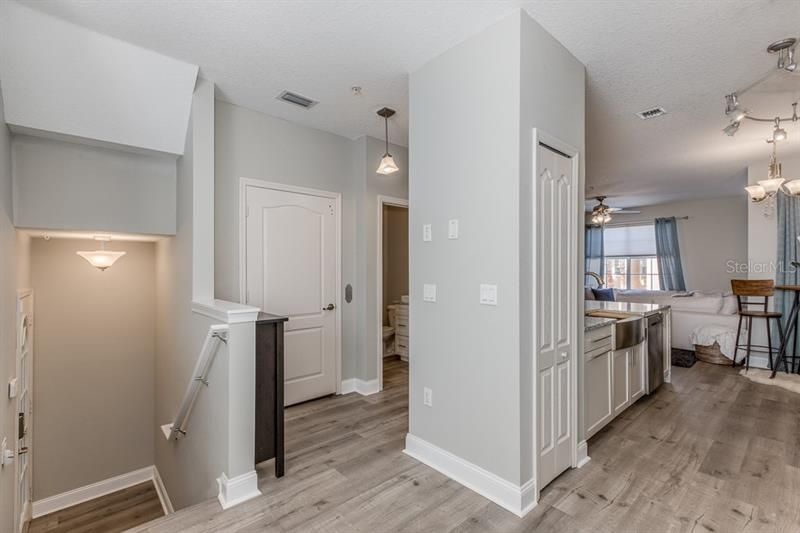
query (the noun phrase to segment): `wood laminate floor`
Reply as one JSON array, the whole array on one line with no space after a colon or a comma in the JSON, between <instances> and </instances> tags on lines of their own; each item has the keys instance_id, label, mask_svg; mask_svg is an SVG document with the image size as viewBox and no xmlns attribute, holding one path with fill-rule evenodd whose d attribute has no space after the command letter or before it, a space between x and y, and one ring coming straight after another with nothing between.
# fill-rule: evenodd
<instances>
[{"instance_id":1,"label":"wood laminate floor","mask_svg":"<svg viewBox=\"0 0 800 533\"><path fill-rule=\"evenodd\" d=\"M34 519L29 526L29 533L106 533L121 532L164 516L162 506L152 480L78 505Z\"/></svg>"},{"instance_id":2,"label":"wood laminate floor","mask_svg":"<svg viewBox=\"0 0 800 533\"><path fill-rule=\"evenodd\" d=\"M287 476L276 480L267 465L259 469L263 496L223 512L216 501L206 502L152 522L137 531L158 532L266 531L277 532L522 532L740 532L800 532L800 395L779 388L756 384L739 376L734 369L699 363L689 369L673 367L673 383L662 386L655 395L641 399L589 442L590 463L582 468L568 471L544 489L538 506L524 518L519 518L402 453L407 425L407 366L396 359L386 365L385 392L367 397L352 394L315 401L287 409Z\"/></svg>"}]
</instances>

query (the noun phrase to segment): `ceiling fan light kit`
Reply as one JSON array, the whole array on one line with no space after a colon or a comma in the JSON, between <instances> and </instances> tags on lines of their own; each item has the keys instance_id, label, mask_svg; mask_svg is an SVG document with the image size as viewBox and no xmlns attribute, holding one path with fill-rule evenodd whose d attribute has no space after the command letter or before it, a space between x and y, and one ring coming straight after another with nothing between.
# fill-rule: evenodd
<instances>
[{"instance_id":1,"label":"ceiling fan light kit","mask_svg":"<svg viewBox=\"0 0 800 533\"><path fill-rule=\"evenodd\" d=\"M797 111L797 100L791 104L792 114L786 117L776 116L771 118L756 116L749 110L744 108L739 101L739 96L763 82L776 72L772 71L766 76L760 79L743 90L731 93L725 96L725 113L731 121L722 131L726 135L733 137L739 130L744 120L772 124L773 129L771 138L766 141L772 145L772 152L769 163L767 179L758 181L757 184L745 186L745 190L753 203L764 203L764 216L770 217L774 211L775 199L776 195L780 192L790 196L800 196L800 179L785 179L782 175L781 165L777 158L777 144L787 140L788 135L781 122L797 123L800 118ZM778 55L776 70L792 73L797 71L796 56L797 39L792 37L780 40L770 44L767 48L768 53Z\"/></svg>"}]
</instances>

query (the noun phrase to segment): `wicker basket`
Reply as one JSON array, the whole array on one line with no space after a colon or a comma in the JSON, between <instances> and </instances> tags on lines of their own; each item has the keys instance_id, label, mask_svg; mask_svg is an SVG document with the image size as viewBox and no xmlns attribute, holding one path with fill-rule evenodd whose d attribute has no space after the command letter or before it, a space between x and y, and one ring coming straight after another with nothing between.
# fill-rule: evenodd
<instances>
[{"instance_id":1,"label":"wicker basket","mask_svg":"<svg viewBox=\"0 0 800 533\"><path fill-rule=\"evenodd\" d=\"M716 341L712 346L704 346L695 344L695 353L698 360L708 363L722 365L731 365L732 361L721 353L719 345Z\"/></svg>"}]
</instances>

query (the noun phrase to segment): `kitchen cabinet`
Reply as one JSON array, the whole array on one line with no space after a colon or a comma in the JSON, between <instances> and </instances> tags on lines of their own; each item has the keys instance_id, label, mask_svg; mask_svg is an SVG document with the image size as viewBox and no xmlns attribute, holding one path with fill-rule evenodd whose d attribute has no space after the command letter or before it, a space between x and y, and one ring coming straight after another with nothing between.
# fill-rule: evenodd
<instances>
[{"instance_id":1,"label":"kitchen cabinet","mask_svg":"<svg viewBox=\"0 0 800 533\"><path fill-rule=\"evenodd\" d=\"M643 343L629 349L629 393L630 391L629 405L633 403L641 397L645 395L646 391L646 356L647 344Z\"/></svg>"},{"instance_id":2,"label":"kitchen cabinet","mask_svg":"<svg viewBox=\"0 0 800 533\"><path fill-rule=\"evenodd\" d=\"M612 389L612 326L609 325L598 329L587 331L585 335L584 352L584 384L585 414L584 419L587 439L608 423L614 417Z\"/></svg>"},{"instance_id":3,"label":"kitchen cabinet","mask_svg":"<svg viewBox=\"0 0 800 533\"><path fill-rule=\"evenodd\" d=\"M613 413L615 417L630 405L630 364L631 348L614 351L612 355L612 380L613 402Z\"/></svg>"},{"instance_id":4,"label":"kitchen cabinet","mask_svg":"<svg viewBox=\"0 0 800 533\"><path fill-rule=\"evenodd\" d=\"M612 339L612 325L585 332L584 349L584 420L585 435L587 440L646 393L646 342L635 346L614 351Z\"/></svg>"}]
</instances>

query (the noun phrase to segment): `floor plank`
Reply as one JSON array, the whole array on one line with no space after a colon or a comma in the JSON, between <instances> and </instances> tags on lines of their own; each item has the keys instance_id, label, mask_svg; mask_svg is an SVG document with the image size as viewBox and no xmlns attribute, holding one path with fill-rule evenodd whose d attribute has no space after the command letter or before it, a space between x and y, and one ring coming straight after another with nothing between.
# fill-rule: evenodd
<instances>
[{"instance_id":1,"label":"floor plank","mask_svg":"<svg viewBox=\"0 0 800 533\"><path fill-rule=\"evenodd\" d=\"M567 471L542 491L539 505L524 518L519 518L402 453L407 426L408 365L396 358L385 361L384 392L368 397L351 394L307 403L287 409L287 470L285 478L275 479L268 463L258 467L262 496L222 513L216 501L206 502L141 526L136 531L156 533L181 531L204 532L232 531L318 532L497 532L550 531L609 532L729 532L800 531L800 394L750 382L732 369L698 362L692 369L673 368L673 383L662 386L655 395L642 399L589 441L590 463L580 469Z\"/></svg>"},{"instance_id":2,"label":"floor plank","mask_svg":"<svg viewBox=\"0 0 800 533\"><path fill-rule=\"evenodd\" d=\"M124 531L164 516L163 510L153 482L149 481L34 519L29 526L29 533L90 533L94 532L111 533Z\"/></svg>"}]
</instances>

